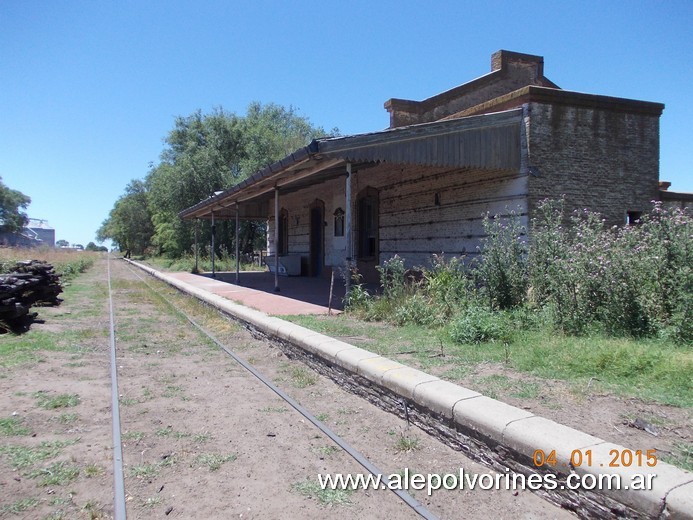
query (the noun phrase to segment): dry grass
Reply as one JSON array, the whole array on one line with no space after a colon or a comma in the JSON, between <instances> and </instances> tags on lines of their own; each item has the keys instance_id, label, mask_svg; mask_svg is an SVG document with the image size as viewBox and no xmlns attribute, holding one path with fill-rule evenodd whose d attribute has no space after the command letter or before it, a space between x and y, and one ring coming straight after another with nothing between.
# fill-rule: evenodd
<instances>
[{"instance_id":1,"label":"dry grass","mask_svg":"<svg viewBox=\"0 0 693 520\"><path fill-rule=\"evenodd\" d=\"M54 267L55 271L61 278L61 282L64 286L78 274L83 272L94 264L100 253L65 249L58 249L43 247L41 248L0 248L0 274L11 272L14 268L16 262L22 261L37 260L46 262L50 264Z\"/></svg>"},{"instance_id":2,"label":"dry grass","mask_svg":"<svg viewBox=\"0 0 693 520\"><path fill-rule=\"evenodd\" d=\"M42 260L52 264L63 264L72 262L78 259L88 257L96 259L100 253L89 251L42 247L38 248L22 248L0 247L0 261L14 261L37 260Z\"/></svg>"}]
</instances>

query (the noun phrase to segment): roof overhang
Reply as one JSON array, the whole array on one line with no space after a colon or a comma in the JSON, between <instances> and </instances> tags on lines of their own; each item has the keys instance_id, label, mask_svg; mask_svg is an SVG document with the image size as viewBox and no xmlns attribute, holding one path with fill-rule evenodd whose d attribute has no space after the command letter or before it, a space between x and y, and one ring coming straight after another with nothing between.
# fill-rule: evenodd
<instances>
[{"instance_id":1,"label":"roof overhang","mask_svg":"<svg viewBox=\"0 0 693 520\"><path fill-rule=\"evenodd\" d=\"M660 196L660 200L666 201L693 202L693 193L687 192L679 192L664 190L660 190L659 192Z\"/></svg>"},{"instance_id":2,"label":"roof overhang","mask_svg":"<svg viewBox=\"0 0 693 520\"><path fill-rule=\"evenodd\" d=\"M443 120L465 117L515 108L527 103L535 103L570 106L581 108L648 115L660 117L666 105L660 103L590 94L538 86L526 86L519 89L449 116Z\"/></svg>"},{"instance_id":3,"label":"roof overhang","mask_svg":"<svg viewBox=\"0 0 693 520\"><path fill-rule=\"evenodd\" d=\"M441 167L456 167L462 169L519 170L520 160L522 109L513 109L508 111L396 128L377 132L343 137L319 139L258 172L240 183L178 213L182 219L207 218L233 218L238 208L239 217L245 219L261 219L267 217L270 202L276 188L282 193L288 193L347 174L345 164L350 163L357 170L383 162L395 164Z\"/></svg>"}]
</instances>

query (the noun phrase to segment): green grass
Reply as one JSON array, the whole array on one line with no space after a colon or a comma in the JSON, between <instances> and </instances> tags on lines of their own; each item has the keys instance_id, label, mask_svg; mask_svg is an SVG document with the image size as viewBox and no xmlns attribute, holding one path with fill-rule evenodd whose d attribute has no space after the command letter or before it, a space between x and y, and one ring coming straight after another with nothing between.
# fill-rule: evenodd
<instances>
[{"instance_id":1,"label":"green grass","mask_svg":"<svg viewBox=\"0 0 693 520\"><path fill-rule=\"evenodd\" d=\"M35 498L24 498L16 501L10 504L0 507L0 516L9 515L9 514L16 515L30 510L34 508L39 505L40 501Z\"/></svg>"},{"instance_id":2,"label":"green grass","mask_svg":"<svg viewBox=\"0 0 693 520\"><path fill-rule=\"evenodd\" d=\"M84 469L84 474L87 478L91 478L99 476L105 473L105 469L100 466L95 464L88 464Z\"/></svg>"},{"instance_id":3,"label":"green grass","mask_svg":"<svg viewBox=\"0 0 693 520\"><path fill-rule=\"evenodd\" d=\"M194 255L188 255L181 258L173 259L161 256L153 257L147 257L144 262L165 271L176 271L193 272L195 265L195 260ZM231 258L215 261L215 267L217 272L224 271L235 271L235 261ZM200 272L212 272L212 266L210 258L200 256L198 259L198 268ZM240 266L241 271L264 271L266 267L242 262Z\"/></svg>"},{"instance_id":4,"label":"green grass","mask_svg":"<svg viewBox=\"0 0 693 520\"><path fill-rule=\"evenodd\" d=\"M72 349L67 340L66 342L63 333L47 333L34 330L30 330L26 333L21 335L5 335L0 343L0 366L11 367L27 363L37 363L41 358L41 351L63 351Z\"/></svg>"},{"instance_id":5,"label":"green grass","mask_svg":"<svg viewBox=\"0 0 693 520\"><path fill-rule=\"evenodd\" d=\"M311 451L315 453L321 457L329 457L341 450L335 446L329 445L327 446L321 446L316 448L312 448Z\"/></svg>"},{"instance_id":6,"label":"green grass","mask_svg":"<svg viewBox=\"0 0 693 520\"><path fill-rule=\"evenodd\" d=\"M260 409L258 409L259 412L266 413L283 413L289 411L289 409L288 408L280 407L275 407L267 406L267 407Z\"/></svg>"},{"instance_id":7,"label":"green grass","mask_svg":"<svg viewBox=\"0 0 693 520\"><path fill-rule=\"evenodd\" d=\"M174 430L171 426L167 426L167 427L159 429L155 431L155 435L161 437L173 437L177 439L181 439L191 437L192 435L191 433L179 431Z\"/></svg>"},{"instance_id":8,"label":"green grass","mask_svg":"<svg viewBox=\"0 0 693 520\"><path fill-rule=\"evenodd\" d=\"M162 397L170 398L177 397L183 397L183 387L174 385L168 385L162 394Z\"/></svg>"},{"instance_id":9,"label":"green grass","mask_svg":"<svg viewBox=\"0 0 693 520\"><path fill-rule=\"evenodd\" d=\"M16 416L12 416L4 418L0 418L0 435L7 436L25 436L31 434L31 429L24 425L22 417Z\"/></svg>"},{"instance_id":10,"label":"green grass","mask_svg":"<svg viewBox=\"0 0 693 520\"><path fill-rule=\"evenodd\" d=\"M65 426L69 426L75 423L79 420L79 415L75 413L69 413L65 412L60 414L55 420L61 424Z\"/></svg>"},{"instance_id":11,"label":"green grass","mask_svg":"<svg viewBox=\"0 0 693 520\"><path fill-rule=\"evenodd\" d=\"M84 351L82 345L85 342L101 336L106 336L107 332L106 328L99 330L91 328L82 328L84 329L67 330L55 332L46 332L34 329L20 335L4 335L3 340L0 344L0 365L8 368L29 363L34 364L43 359L42 352L71 352L80 354Z\"/></svg>"},{"instance_id":12,"label":"green grass","mask_svg":"<svg viewBox=\"0 0 693 520\"><path fill-rule=\"evenodd\" d=\"M407 436L402 433L400 433L396 442L395 443L394 448L396 452L405 453L421 449L419 437L413 437Z\"/></svg>"},{"instance_id":13,"label":"green grass","mask_svg":"<svg viewBox=\"0 0 693 520\"><path fill-rule=\"evenodd\" d=\"M362 338L369 338L363 346L368 350L425 370L438 366L446 366L443 376L455 380L465 376L481 363L497 363L512 369L544 378L585 384L592 378L597 378L602 389L626 396L642 398L680 407L693 407L693 350L667 341L652 339L613 338L598 334L580 337L562 335L546 327L514 333L507 344L500 342L488 342L471 345L455 344L446 334L444 329L432 329L414 325L397 326L384 323L365 322L346 315L331 316L290 316L285 318L313 330L333 336L344 337L346 341L359 345ZM535 395L539 389L526 388L515 391L520 397Z\"/></svg>"},{"instance_id":14,"label":"green grass","mask_svg":"<svg viewBox=\"0 0 693 520\"><path fill-rule=\"evenodd\" d=\"M39 485L43 487L59 485L64 485L74 480L79 476L80 470L78 467L71 465L64 461L54 463L48 467L34 470L29 473L28 477L33 479L40 478Z\"/></svg>"},{"instance_id":15,"label":"green grass","mask_svg":"<svg viewBox=\"0 0 693 520\"><path fill-rule=\"evenodd\" d=\"M17 470L30 468L47 459L53 458L59 455L65 447L76 444L79 440L77 439L62 441L43 441L38 446L10 445L0 446L0 455L7 459L12 467Z\"/></svg>"},{"instance_id":16,"label":"green grass","mask_svg":"<svg viewBox=\"0 0 693 520\"><path fill-rule=\"evenodd\" d=\"M85 256L83 257L77 258L71 261L63 262L58 262L54 264L55 272L61 276L61 283L65 284L75 278L80 274L88 270L94 263L94 257L90 256Z\"/></svg>"},{"instance_id":17,"label":"green grass","mask_svg":"<svg viewBox=\"0 0 693 520\"><path fill-rule=\"evenodd\" d=\"M198 455L195 459L195 464L201 466L205 466L211 471L216 471L221 468L224 463L234 461L238 458L236 454L222 455L211 453L203 453Z\"/></svg>"},{"instance_id":18,"label":"green grass","mask_svg":"<svg viewBox=\"0 0 693 520\"><path fill-rule=\"evenodd\" d=\"M315 385L318 381L317 375L311 370L305 367L299 366L295 366L290 369L289 374L292 385L297 388L304 388Z\"/></svg>"},{"instance_id":19,"label":"green grass","mask_svg":"<svg viewBox=\"0 0 693 520\"><path fill-rule=\"evenodd\" d=\"M102 506L97 502L93 500L88 500L85 504L82 509L87 513L87 518L90 520L97 520L101 519L105 517Z\"/></svg>"},{"instance_id":20,"label":"green grass","mask_svg":"<svg viewBox=\"0 0 693 520\"><path fill-rule=\"evenodd\" d=\"M36 400L39 407L50 410L60 408L65 408L77 406L80 402L80 397L76 394L61 394L54 396L50 396L48 392L44 391L38 391L33 396Z\"/></svg>"},{"instance_id":21,"label":"green grass","mask_svg":"<svg viewBox=\"0 0 693 520\"><path fill-rule=\"evenodd\" d=\"M596 335L585 337L563 336L546 331L522 333L511 348L511 365L520 371L533 373L541 377L583 382L596 378L607 388L620 394L652 400L680 407L693 407L693 350L654 340L615 339Z\"/></svg>"},{"instance_id":22,"label":"green grass","mask_svg":"<svg viewBox=\"0 0 693 520\"><path fill-rule=\"evenodd\" d=\"M134 466L130 469L130 475L136 478L144 479L148 479L156 476L160 473L161 467L159 464L152 463L148 464L145 464Z\"/></svg>"},{"instance_id":23,"label":"green grass","mask_svg":"<svg viewBox=\"0 0 693 520\"><path fill-rule=\"evenodd\" d=\"M348 506L352 505L351 496L355 490L348 489L344 490L338 489L334 490L328 489L322 489L317 481L307 479L294 483L290 486L292 490L308 498L316 499L321 505L328 506Z\"/></svg>"},{"instance_id":24,"label":"green grass","mask_svg":"<svg viewBox=\"0 0 693 520\"><path fill-rule=\"evenodd\" d=\"M540 388L538 384L519 380L514 380L504 375L498 374L473 379L477 386L484 389L484 394L495 399L502 399L506 396L529 399L534 399L538 397Z\"/></svg>"},{"instance_id":25,"label":"green grass","mask_svg":"<svg viewBox=\"0 0 693 520\"><path fill-rule=\"evenodd\" d=\"M43 519L46 520L64 520L69 517L67 517L65 512L61 510L59 510L50 514Z\"/></svg>"},{"instance_id":26,"label":"green grass","mask_svg":"<svg viewBox=\"0 0 693 520\"><path fill-rule=\"evenodd\" d=\"M33 328L21 335L6 334L0 344L0 366L5 367L38 363L43 359L42 352L63 351L81 352L83 342L108 334L106 328L92 323L83 327L47 332ZM65 262L52 262L58 273L63 273L62 283L66 286L61 296L67 302L78 302L67 312L62 312L64 305L45 311L39 310L40 317L51 323L59 323L69 320L97 315L103 312L101 307L92 303L96 301L103 301L105 287L103 283L85 282L77 278L78 274L87 270L93 265L94 259L88 255L83 258L71 258Z\"/></svg>"},{"instance_id":27,"label":"green grass","mask_svg":"<svg viewBox=\"0 0 693 520\"><path fill-rule=\"evenodd\" d=\"M662 460L688 471L693 471L693 444L685 442L675 442L673 448L672 454L663 456Z\"/></svg>"},{"instance_id":28,"label":"green grass","mask_svg":"<svg viewBox=\"0 0 693 520\"><path fill-rule=\"evenodd\" d=\"M200 444L204 443L208 441L212 438L211 434L207 432L203 432L205 433L195 434L193 437L193 442Z\"/></svg>"},{"instance_id":29,"label":"green grass","mask_svg":"<svg viewBox=\"0 0 693 520\"><path fill-rule=\"evenodd\" d=\"M130 431L122 434L122 439L128 441L133 441L138 442L142 440L145 436L144 432L138 431Z\"/></svg>"},{"instance_id":30,"label":"green grass","mask_svg":"<svg viewBox=\"0 0 693 520\"><path fill-rule=\"evenodd\" d=\"M150 508L150 509L155 507L161 503L162 501L162 497L160 496L155 496L151 497L148 497L147 500L143 502L143 507Z\"/></svg>"}]
</instances>

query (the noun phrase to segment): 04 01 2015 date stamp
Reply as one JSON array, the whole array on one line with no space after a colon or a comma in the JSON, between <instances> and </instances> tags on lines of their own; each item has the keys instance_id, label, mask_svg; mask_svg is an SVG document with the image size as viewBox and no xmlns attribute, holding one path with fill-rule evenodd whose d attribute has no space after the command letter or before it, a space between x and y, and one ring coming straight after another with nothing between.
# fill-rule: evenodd
<instances>
[{"instance_id":1,"label":"04 01 2015 date stamp","mask_svg":"<svg viewBox=\"0 0 693 520\"><path fill-rule=\"evenodd\" d=\"M569 463L559 464L557 459L556 450L547 451L539 449L534 451L533 456L533 463L535 467L556 466L587 467L606 467L610 468L625 467L655 467L658 461L656 449L642 450L618 449L613 449L609 451L609 456L607 462L599 462L593 461L593 453L591 449L579 450L572 450Z\"/></svg>"}]
</instances>

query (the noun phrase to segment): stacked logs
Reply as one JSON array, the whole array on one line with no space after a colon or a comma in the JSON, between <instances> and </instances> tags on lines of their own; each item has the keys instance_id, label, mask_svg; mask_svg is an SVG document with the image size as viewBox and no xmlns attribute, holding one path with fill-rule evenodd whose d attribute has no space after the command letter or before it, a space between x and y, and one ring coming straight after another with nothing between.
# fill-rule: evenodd
<instances>
[{"instance_id":1,"label":"stacked logs","mask_svg":"<svg viewBox=\"0 0 693 520\"><path fill-rule=\"evenodd\" d=\"M61 301L58 296L62 291L59 276L55 273L52 265L37 260L18 262L11 273L0 276L0 334L12 331L16 333L25 332L38 314L30 312L30 308L37 305L42 306L58 305Z\"/></svg>"}]
</instances>

